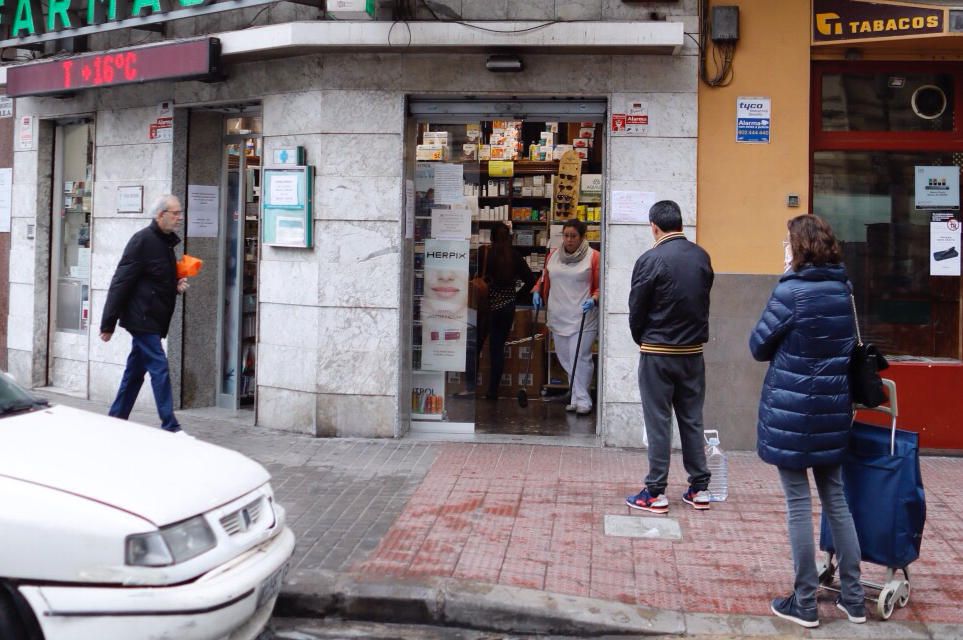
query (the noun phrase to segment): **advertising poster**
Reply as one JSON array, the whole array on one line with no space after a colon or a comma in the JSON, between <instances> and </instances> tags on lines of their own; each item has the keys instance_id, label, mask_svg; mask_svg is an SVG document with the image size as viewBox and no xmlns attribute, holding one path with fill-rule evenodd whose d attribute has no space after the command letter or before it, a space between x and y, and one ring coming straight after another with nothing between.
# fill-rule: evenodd
<instances>
[{"instance_id":1,"label":"advertising poster","mask_svg":"<svg viewBox=\"0 0 963 640\"><path fill-rule=\"evenodd\" d=\"M955 166L915 166L915 205L917 209L959 209L960 200L959 193L959 168Z\"/></svg>"},{"instance_id":2,"label":"advertising poster","mask_svg":"<svg viewBox=\"0 0 963 640\"><path fill-rule=\"evenodd\" d=\"M954 212L932 212L930 226L930 276L960 276L961 272L960 244L961 236L961 225Z\"/></svg>"},{"instance_id":3,"label":"advertising poster","mask_svg":"<svg viewBox=\"0 0 963 640\"><path fill-rule=\"evenodd\" d=\"M424 292L421 303L422 343L421 369L433 371L452 371L461 372L466 370L469 269L469 241L425 239Z\"/></svg>"},{"instance_id":4,"label":"advertising poster","mask_svg":"<svg viewBox=\"0 0 963 640\"><path fill-rule=\"evenodd\" d=\"M445 390L445 372L419 372L412 372L411 411L414 420L440 420L444 414Z\"/></svg>"},{"instance_id":5,"label":"advertising poster","mask_svg":"<svg viewBox=\"0 0 963 640\"><path fill-rule=\"evenodd\" d=\"M738 97L737 102L737 117L736 130L738 143L751 143L766 144L770 143L771 133L771 99L764 97Z\"/></svg>"}]
</instances>

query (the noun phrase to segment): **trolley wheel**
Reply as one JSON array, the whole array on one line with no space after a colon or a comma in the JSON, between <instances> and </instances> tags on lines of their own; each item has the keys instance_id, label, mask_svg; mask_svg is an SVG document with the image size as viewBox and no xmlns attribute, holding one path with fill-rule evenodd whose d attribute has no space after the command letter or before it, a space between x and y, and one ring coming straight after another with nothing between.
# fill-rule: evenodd
<instances>
[{"instance_id":1,"label":"trolley wheel","mask_svg":"<svg viewBox=\"0 0 963 640\"><path fill-rule=\"evenodd\" d=\"M909 581L905 580L901 581L897 596L898 598L897 603L898 607L903 608L908 604L910 598L911 590Z\"/></svg>"},{"instance_id":2,"label":"trolley wheel","mask_svg":"<svg viewBox=\"0 0 963 640\"><path fill-rule=\"evenodd\" d=\"M824 560L817 561L817 572L819 579L819 584L823 586L829 586L833 584L836 568L835 564L833 563L832 556L829 556Z\"/></svg>"},{"instance_id":3,"label":"trolley wheel","mask_svg":"<svg viewBox=\"0 0 963 640\"><path fill-rule=\"evenodd\" d=\"M894 610L898 597L899 585L899 581L891 581L886 583L880 592L877 601L877 612L883 620L888 620L891 616Z\"/></svg>"}]
</instances>

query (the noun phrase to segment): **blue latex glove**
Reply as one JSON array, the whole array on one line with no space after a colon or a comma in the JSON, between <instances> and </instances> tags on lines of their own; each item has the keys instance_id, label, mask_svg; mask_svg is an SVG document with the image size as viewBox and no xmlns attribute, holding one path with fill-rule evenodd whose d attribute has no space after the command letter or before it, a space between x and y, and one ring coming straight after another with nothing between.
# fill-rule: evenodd
<instances>
[{"instance_id":1,"label":"blue latex glove","mask_svg":"<svg viewBox=\"0 0 963 640\"><path fill-rule=\"evenodd\" d=\"M539 292L534 292L532 295L532 299L534 307L537 309L541 308L543 304L542 298Z\"/></svg>"},{"instance_id":2,"label":"blue latex glove","mask_svg":"<svg viewBox=\"0 0 963 640\"><path fill-rule=\"evenodd\" d=\"M590 298L583 302L581 307L583 314L588 312L595 308L596 304L595 300L592 298Z\"/></svg>"}]
</instances>

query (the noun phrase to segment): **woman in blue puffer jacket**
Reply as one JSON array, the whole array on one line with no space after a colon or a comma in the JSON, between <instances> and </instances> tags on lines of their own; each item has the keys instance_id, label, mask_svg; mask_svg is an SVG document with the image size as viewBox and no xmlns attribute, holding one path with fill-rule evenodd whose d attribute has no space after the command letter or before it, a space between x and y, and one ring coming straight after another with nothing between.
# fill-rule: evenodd
<instances>
[{"instance_id":1,"label":"woman in blue puffer jacket","mask_svg":"<svg viewBox=\"0 0 963 640\"><path fill-rule=\"evenodd\" d=\"M850 356L855 344L855 320L850 295L851 289L836 240L829 225L816 215L801 215L789 220L786 244L786 269L748 341L754 359L771 362L762 389L758 418L758 453L763 460L777 467L787 500L787 521L795 571L794 593L771 601L772 613L806 627L819 626L816 598L818 583L808 469L812 469L823 510L828 517L838 557L842 593L836 604L851 622L865 622L864 592L860 582L860 551L853 521L843 493L841 470L852 422L852 406L847 372Z\"/></svg>"}]
</instances>

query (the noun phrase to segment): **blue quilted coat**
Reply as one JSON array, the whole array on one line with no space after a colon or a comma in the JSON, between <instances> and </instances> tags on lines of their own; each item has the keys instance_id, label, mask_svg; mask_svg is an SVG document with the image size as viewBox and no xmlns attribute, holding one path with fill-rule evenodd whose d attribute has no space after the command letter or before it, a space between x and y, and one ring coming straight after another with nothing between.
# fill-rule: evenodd
<instances>
[{"instance_id":1,"label":"blue quilted coat","mask_svg":"<svg viewBox=\"0 0 963 640\"><path fill-rule=\"evenodd\" d=\"M771 362L762 389L758 415L758 454L765 462L789 469L841 464L847 447L852 419L852 409L847 372L851 353L855 344L855 325L846 270L842 265L828 265L821 267L807 265L798 271L784 274L772 293L765 310L750 336L749 347L755 360Z\"/></svg>"}]
</instances>

